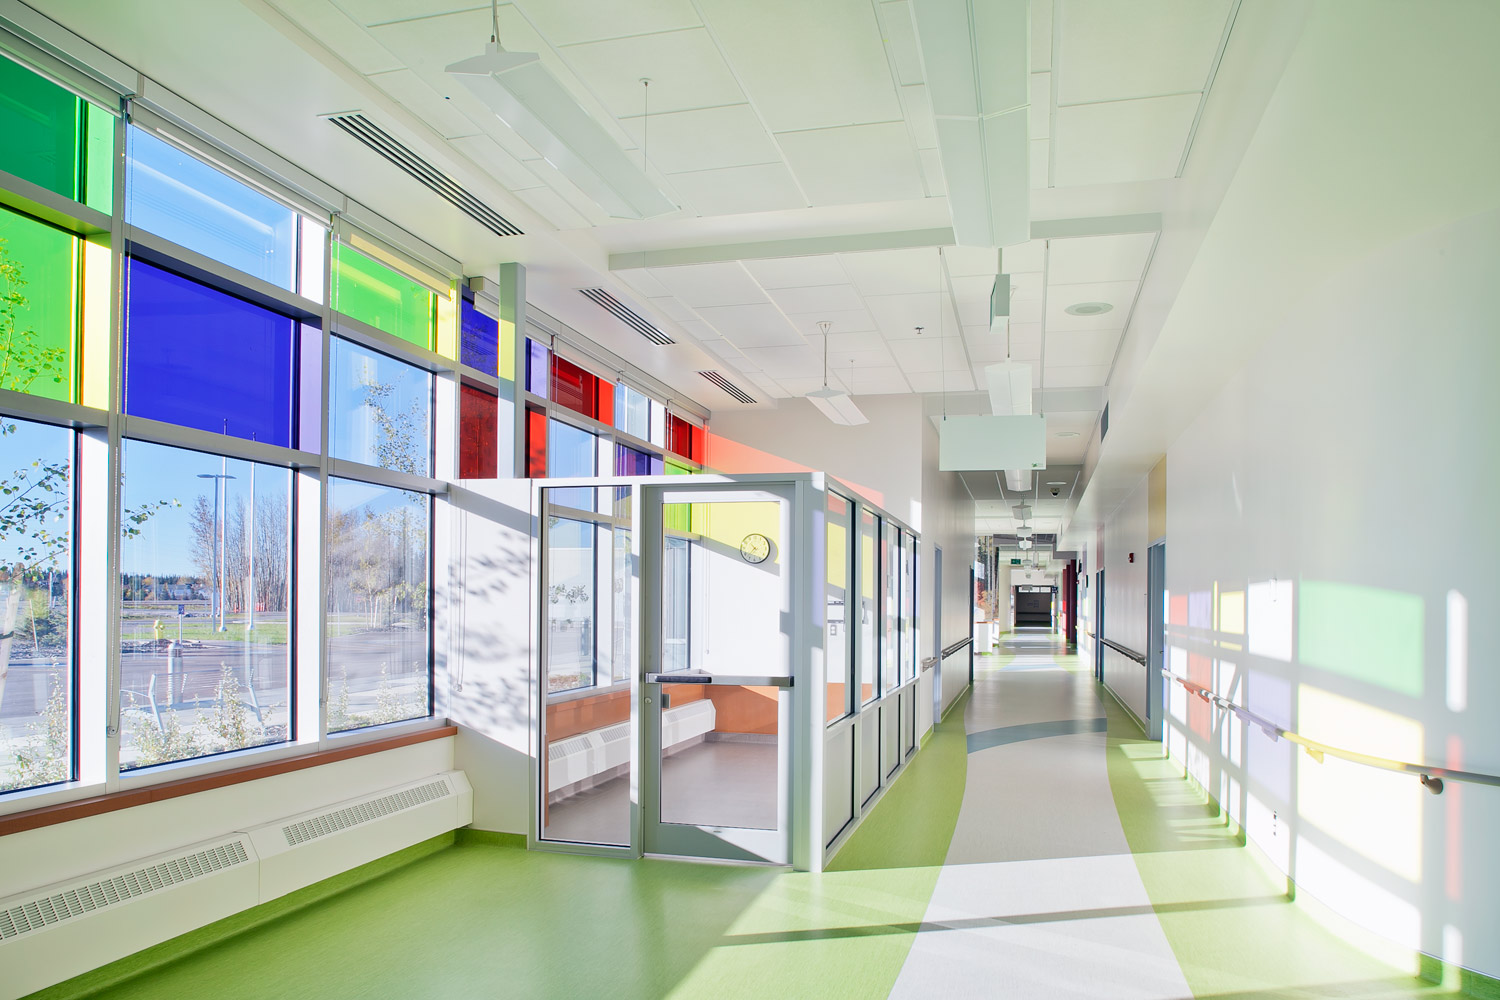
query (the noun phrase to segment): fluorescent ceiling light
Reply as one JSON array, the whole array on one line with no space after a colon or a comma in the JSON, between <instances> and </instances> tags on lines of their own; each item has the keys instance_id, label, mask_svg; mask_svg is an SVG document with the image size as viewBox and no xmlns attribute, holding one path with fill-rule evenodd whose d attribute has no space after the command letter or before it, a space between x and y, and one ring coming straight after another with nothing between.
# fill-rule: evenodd
<instances>
[{"instance_id":1,"label":"fluorescent ceiling light","mask_svg":"<svg viewBox=\"0 0 1500 1000\"><path fill-rule=\"evenodd\" d=\"M457 77L486 106L613 218L645 219L673 211L678 207L660 190L554 76L535 53L507 52L491 41L484 54L449 65L446 70Z\"/></svg>"},{"instance_id":2,"label":"fluorescent ceiling light","mask_svg":"<svg viewBox=\"0 0 1500 1000\"><path fill-rule=\"evenodd\" d=\"M929 96L932 102L956 240L960 245L997 247L1025 242L1030 239L1029 130L1030 43L1029 0L912 0Z\"/></svg>"},{"instance_id":3,"label":"fluorescent ceiling light","mask_svg":"<svg viewBox=\"0 0 1500 1000\"><path fill-rule=\"evenodd\" d=\"M816 407L833 423L848 426L863 424L868 422L868 418L860 411L850 396L840 393L830 396L823 395L819 392L808 394L809 401Z\"/></svg>"},{"instance_id":4,"label":"fluorescent ceiling light","mask_svg":"<svg viewBox=\"0 0 1500 1000\"><path fill-rule=\"evenodd\" d=\"M1005 485L1006 489L1015 493L1029 493L1032 488L1032 471L1012 469L1004 471ZM1018 513L1017 517L1024 520L1026 515ZM1031 508L1027 507L1025 512L1029 514Z\"/></svg>"},{"instance_id":5,"label":"fluorescent ceiling light","mask_svg":"<svg viewBox=\"0 0 1500 1000\"><path fill-rule=\"evenodd\" d=\"M984 370L993 414L1001 416L1028 415L1032 413L1032 370L1030 364L1016 361L1007 361L986 366Z\"/></svg>"},{"instance_id":6,"label":"fluorescent ceiling light","mask_svg":"<svg viewBox=\"0 0 1500 1000\"><path fill-rule=\"evenodd\" d=\"M990 334L995 335L1008 335L1009 321L1011 306L1011 280L1009 274L1001 273L996 275L990 298Z\"/></svg>"}]
</instances>

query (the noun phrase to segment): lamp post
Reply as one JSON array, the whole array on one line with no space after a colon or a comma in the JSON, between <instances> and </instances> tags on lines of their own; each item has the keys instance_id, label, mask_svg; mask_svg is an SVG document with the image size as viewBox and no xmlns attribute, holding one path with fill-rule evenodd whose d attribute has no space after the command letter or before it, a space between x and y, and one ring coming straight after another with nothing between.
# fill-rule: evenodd
<instances>
[{"instance_id":1,"label":"lamp post","mask_svg":"<svg viewBox=\"0 0 1500 1000\"><path fill-rule=\"evenodd\" d=\"M223 481L236 478L223 471L227 466L227 460L221 458L221 474L198 474L198 478L214 480L214 507L212 527L212 536L210 540L212 571L214 579L210 588L217 587L217 597L216 602L211 589L211 602L216 603L218 624L215 630L221 632L227 630L224 622L224 587L223 574L221 569L223 560L221 551L222 537L219 528L220 506L220 491Z\"/></svg>"}]
</instances>

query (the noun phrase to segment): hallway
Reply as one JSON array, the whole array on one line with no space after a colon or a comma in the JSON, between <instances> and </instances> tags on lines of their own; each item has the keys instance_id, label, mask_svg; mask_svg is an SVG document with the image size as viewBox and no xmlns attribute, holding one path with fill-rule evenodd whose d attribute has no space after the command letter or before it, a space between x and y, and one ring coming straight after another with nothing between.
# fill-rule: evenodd
<instances>
[{"instance_id":1,"label":"hallway","mask_svg":"<svg viewBox=\"0 0 1500 1000\"><path fill-rule=\"evenodd\" d=\"M421 845L338 892L308 890L46 991L37 996L275 998L710 997L1175 998L1456 996L1367 957L1325 932L1270 879L1127 716L1103 696L1079 657L1065 656L1047 635L1009 637L999 654L979 657L974 691L944 722L825 873L647 860L633 862L524 851L511 839L460 831L456 842Z\"/></svg>"}]
</instances>

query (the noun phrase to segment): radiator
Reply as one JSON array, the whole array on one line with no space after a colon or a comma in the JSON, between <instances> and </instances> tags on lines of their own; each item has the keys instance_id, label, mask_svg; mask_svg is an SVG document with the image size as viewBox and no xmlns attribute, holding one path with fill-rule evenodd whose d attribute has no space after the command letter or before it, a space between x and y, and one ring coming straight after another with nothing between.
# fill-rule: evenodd
<instances>
[{"instance_id":1,"label":"radiator","mask_svg":"<svg viewBox=\"0 0 1500 1000\"><path fill-rule=\"evenodd\" d=\"M548 774L547 789L549 793L627 763L631 759L630 724L626 721L550 743L548 747ZM711 732L715 725L715 710L712 702L705 698L662 712L662 745L664 750L691 738Z\"/></svg>"},{"instance_id":2,"label":"radiator","mask_svg":"<svg viewBox=\"0 0 1500 1000\"><path fill-rule=\"evenodd\" d=\"M274 898L471 822L472 792L463 772L452 771L270 823L0 899L0 1000L13 1000Z\"/></svg>"}]
</instances>

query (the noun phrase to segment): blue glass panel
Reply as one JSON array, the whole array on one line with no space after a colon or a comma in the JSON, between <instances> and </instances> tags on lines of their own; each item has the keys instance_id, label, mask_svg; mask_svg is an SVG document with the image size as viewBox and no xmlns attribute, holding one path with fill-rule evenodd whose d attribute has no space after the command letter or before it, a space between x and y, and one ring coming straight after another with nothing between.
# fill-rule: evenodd
<instances>
[{"instance_id":1,"label":"blue glass panel","mask_svg":"<svg viewBox=\"0 0 1500 1000\"><path fill-rule=\"evenodd\" d=\"M424 476L429 474L431 466L430 414L432 403L432 376L426 371L335 337L330 346L329 448L332 457Z\"/></svg>"},{"instance_id":2,"label":"blue glass panel","mask_svg":"<svg viewBox=\"0 0 1500 1000\"><path fill-rule=\"evenodd\" d=\"M136 127L129 129L129 161L125 221L217 261L289 290L295 290L296 246L296 213L226 174Z\"/></svg>"},{"instance_id":3,"label":"blue glass panel","mask_svg":"<svg viewBox=\"0 0 1500 1000\"><path fill-rule=\"evenodd\" d=\"M125 412L135 415L283 446L292 446L292 366L296 325L294 320L135 259L128 259L125 334Z\"/></svg>"},{"instance_id":4,"label":"blue glass panel","mask_svg":"<svg viewBox=\"0 0 1500 1000\"><path fill-rule=\"evenodd\" d=\"M548 478L591 477L596 474L597 441L593 434L553 418L549 422L548 445ZM592 490L587 488L549 490L551 502L579 509L592 509Z\"/></svg>"},{"instance_id":5,"label":"blue glass panel","mask_svg":"<svg viewBox=\"0 0 1500 1000\"><path fill-rule=\"evenodd\" d=\"M617 445L615 468L616 475L625 476L646 476L663 474L663 458L622 445Z\"/></svg>"},{"instance_id":6,"label":"blue glass panel","mask_svg":"<svg viewBox=\"0 0 1500 1000\"><path fill-rule=\"evenodd\" d=\"M464 300L461 304L461 326L460 359L461 363L491 376L497 376L498 369L499 333L498 321L484 314L471 302Z\"/></svg>"}]
</instances>

